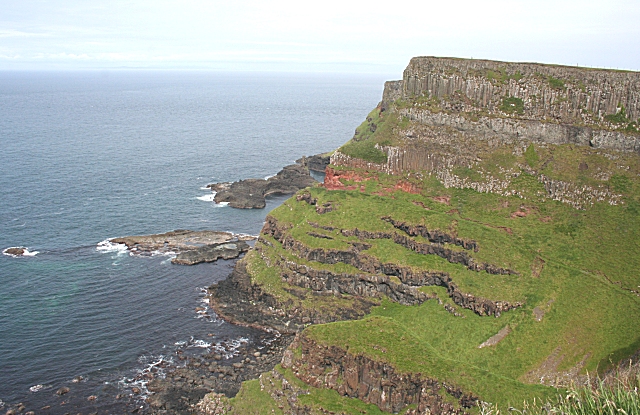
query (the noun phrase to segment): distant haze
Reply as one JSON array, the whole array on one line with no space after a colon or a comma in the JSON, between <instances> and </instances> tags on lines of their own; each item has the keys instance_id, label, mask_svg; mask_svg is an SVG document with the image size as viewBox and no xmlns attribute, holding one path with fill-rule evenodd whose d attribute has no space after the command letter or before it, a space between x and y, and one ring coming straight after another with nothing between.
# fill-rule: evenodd
<instances>
[{"instance_id":1,"label":"distant haze","mask_svg":"<svg viewBox=\"0 0 640 415\"><path fill-rule=\"evenodd\" d=\"M0 0L0 69L164 68L169 69L207 69L239 71L369 72L399 75L412 56L426 55L551 63L639 70L640 63L640 2L636 0L585 1L542 0L532 1L503 0L471 1L359 1L340 0L304 1L280 0L270 1L164 0L116 1L58 0Z\"/></svg>"}]
</instances>

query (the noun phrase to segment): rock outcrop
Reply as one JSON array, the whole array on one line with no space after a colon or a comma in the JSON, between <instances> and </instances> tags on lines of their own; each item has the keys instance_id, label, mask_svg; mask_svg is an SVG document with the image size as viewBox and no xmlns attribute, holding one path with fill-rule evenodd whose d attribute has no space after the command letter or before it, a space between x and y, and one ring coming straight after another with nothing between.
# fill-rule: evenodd
<instances>
[{"instance_id":1,"label":"rock outcrop","mask_svg":"<svg viewBox=\"0 0 640 415\"><path fill-rule=\"evenodd\" d=\"M132 254L145 256L157 253L164 254L176 254L171 263L186 265L192 265L204 262L213 262L219 259L232 259L247 251L251 247L245 242L256 238L248 235L236 235L228 232L210 231L175 230L167 233L138 236L132 236L109 239L112 244L124 244Z\"/></svg>"},{"instance_id":2,"label":"rock outcrop","mask_svg":"<svg viewBox=\"0 0 640 415\"><path fill-rule=\"evenodd\" d=\"M283 301L268 292L258 284L252 282L251 278L246 269L246 261L241 260L236 265L233 272L227 279L209 287L209 294L211 306L218 316L231 323L261 329L274 329L284 334L295 334L309 324L321 324L335 321L357 319L368 313L377 302L363 298L355 298L351 306L332 310L332 314L320 310L307 308L289 301ZM303 296L302 292L296 294Z\"/></svg>"},{"instance_id":3,"label":"rock outcrop","mask_svg":"<svg viewBox=\"0 0 640 415\"><path fill-rule=\"evenodd\" d=\"M461 389L416 373L402 373L387 363L375 360L363 355L355 355L338 346L324 346L302 333L294 341L283 357L282 367L291 369L297 377L313 387L334 389L341 395L359 399L365 402L374 404L384 411L396 413L410 405L416 406L407 413L414 414L461 414L478 403L478 398L470 394L464 393ZM456 407L443 398L443 393L458 402Z\"/></svg>"},{"instance_id":4,"label":"rock outcrop","mask_svg":"<svg viewBox=\"0 0 640 415\"><path fill-rule=\"evenodd\" d=\"M309 156L305 156L295 162L307 168L311 171L319 172L320 173L324 173L326 168L330 162L330 154L329 153L325 154L320 154Z\"/></svg>"},{"instance_id":5,"label":"rock outcrop","mask_svg":"<svg viewBox=\"0 0 640 415\"><path fill-rule=\"evenodd\" d=\"M230 183L223 183L211 184L206 186L216 193L214 199L214 203L228 203L230 207L247 209L262 208L266 206L266 196L273 194L292 194L303 188L311 186L317 182L310 176L308 171L304 166L297 164L286 166L276 175L267 179L248 179Z\"/></svg>"},{"instance_id":6,"label":"rock outcrop","mask_svg":"<svg viewBox=\"0 0 640 415\"><path fill-rule=\"evenodd\" d=\"M417 172L433 174L447 187L465 188L507 196L520 194L510 185L521 173L486 171L477 168L482 159L498 148L510 148L515 155L520 154L531 143L541 146L570 145L640 154L640 73L538 64L498 62L482 60L419 57L412 59L401 80L386 82L377 120L368 119L368 128L358 131L352 142L371 140L371 136L361 131L374 131L392 117L403 120L393 130L391 141L387 136L370 142L370 152L378 154L378 158L359 157L345 146L331 155L331 164L348 169L363 169L396 175ZM621 197L604 184L598 185L559 180L541 172L543 165L530 171L545 187L548 198L564 202L581 209L598 202L607 202L613 205L621 204ZM475 168L481 176L475 180L459 176L455 168Z\"/></svg>"}]
</instances>

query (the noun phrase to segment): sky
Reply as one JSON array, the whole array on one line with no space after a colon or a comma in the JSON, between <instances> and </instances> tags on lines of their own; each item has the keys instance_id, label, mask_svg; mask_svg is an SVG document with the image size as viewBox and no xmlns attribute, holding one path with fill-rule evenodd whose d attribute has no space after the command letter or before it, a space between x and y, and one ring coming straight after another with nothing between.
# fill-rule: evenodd
<instances>
[{"instance_id":1,"label":"sky","mask_svg":"<svg viewBox=\"0 0 640 415\"><path fill-rule=\"evenodd\" d=\"M339 72L400 74L412 56L439 56L547 63L640 70L640 0L577 1L573 0L473 0L405 1L291 0L183 0L179 1L161 0L0 0L0 70L119 68L200 69L247 71Z\"/></svg>"}]
</instances>

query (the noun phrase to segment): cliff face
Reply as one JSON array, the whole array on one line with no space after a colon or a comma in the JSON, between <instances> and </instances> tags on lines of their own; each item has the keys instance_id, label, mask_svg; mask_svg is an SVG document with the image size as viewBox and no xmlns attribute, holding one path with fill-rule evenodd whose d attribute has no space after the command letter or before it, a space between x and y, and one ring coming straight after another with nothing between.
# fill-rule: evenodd
<instances>
[{"instance_id":1,"label":"cliff face","mask_svg":"<svg viewBox=\"0 0 640 415\"><path fill-rule=\"evenodd\" d=\"M515 63L478 60L425 57L417 57L412 59L405 70L398 96L407 99L427 94L441 99L458 95L466 97L465 102L458 103L458 111L469 111L480 108L492 113L498 113L505 97L515 97L523 100L524 106L522 113L517 114L523 119L557 121L569 124L597 124L606 125L605 116L615 114L624 106L628 118L635 121L640 117L640 73L529 63Z\"/></svg>"},{"instance_id":2,"label":"cliff face","mask_svg":"<svg viewBox=\"0 0 640 415\"><path fill-rule=\"evenodd\" d=\"M478 403L478 398L470 394L465 394L461 389L419 374L405 374L398 371L391 365L360 355L351 354L345 348L336 346L326 346L303 334L297 337L284 355L282 367L291 369L296 376L307 384L317 388L327 388L336 390L341 395L359 399L374 404L384 411L396 413L410 405L415 405L406 414L445 414L456 415L461 414ZM446 401L443 395L456 403L454 404ZM299 355L293 352L299 349Z\"/></svg>"},{"instance_id":3,"label":"cliff face","mask_svg":"<svg viewBox=\"0 0 640 415\"><path fill-rule=\"evenodd\" d=\"M402 81L388 82L383 93L383 106L398 100L410 100L421 97L438 103L439 109L404 108L400 113L425 125L455 128L469 138L490 139L494 138L502 141L525 140L557 144L571 143L601 148L640 152L640 141L637 134L637 121L640 116L640 73L537 64L426 57L418 57L412 59L405 71Z\"/></svg>"},{"instance_id":4,"label":"cliff face","mask_svg":"<svg viewBox=\"0 0 640 415\"><path fill-rule=\"evenodd\" d=\"M601 154L611 151L640 154L640 132L637 127L640 114L640 73L535 64L427 57L411 59L402 80L386 82L381 104L375 113L360 127L352 141L333 154L330 162L336 166L374 170L396 175L413 171L435 174L448 187L466 188L505 195L514 193L510 186L514 172L494 172L481 163L500 150L521 156L529 145L550 149L543 163L529 166L528 173L536 176L545 187L549 198L565 202L579 209L600 201L618 204L621 198L601 182L609 178L600 174L599 179L577 185L574 177L563 177L550 171L555 170L553 148L563 145L578 146L593 150L602 150ZM475 169L484 177L475 179L462 177L455 169L460 167Z\"/></svg>"}]
</instances>

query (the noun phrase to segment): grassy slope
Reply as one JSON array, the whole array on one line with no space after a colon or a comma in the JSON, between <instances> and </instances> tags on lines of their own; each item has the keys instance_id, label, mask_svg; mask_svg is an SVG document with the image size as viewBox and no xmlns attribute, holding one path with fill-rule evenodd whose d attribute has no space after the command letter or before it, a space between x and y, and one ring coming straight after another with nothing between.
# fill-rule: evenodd
<instances>
[{"instance_id":1,"label":"grassy slope","mask_svg":"<svg viewBox=\"0 0 640 415\"><path fill-rule=\"evenodd\" d=\"M558 373L583 363L581 373L601 370L640 349L640 297L635 293L640 285L640 162L635 154L607 157L602 152L568 146L535 146L520 157L503 148L482 156L477 170L498 174L506 169L520 171L526 165L554 179L592 186L604 186L622 196L624 204L615 206L600 202L581 210L539 196L544 189L534 176L524 173L510 184L528 198L482 193L467 189L445 188L432 176L411 180L422 189L419 195L390 190L399 178L378 173L360 172L367 180L356 183L362 190L332 191L317 187L310 190L319 203L331 201L338 209L322 215L316 214L314 206L291 199L271 213L281 221L293 225L289 233L307 246L346 249L355 238L342 237L338 229L365 229L371 231L395 231L391 225L379 219L390 214L395 219L422 225L478 241L481 250L470 254L477 260L516 270L519 275L505 276L474 272L435 256L419 255L387 240L367 240L372 246L366 253L386 262L393 262L416 268L448 272L462 291L493 300L525 302L522 308L505 313L499 318L477 316L469 310L457 309L464 317L456 317L433 300L413 307L399 305L386 300L363 320L308 327L307 333L321 342L349 346L349 350L391 362L400 370L417 371L449 381L477 394L484 400L504 406L518 404L533 397L552 397L555 389L526 383L528 374L556 353ZM256 254L248 259L254 280L283 298L292 297L283 288L276 269L267 267ZM398 119L388 128L378 126L375 134L370 131L367 123L379 121L374 111L360 129L360 141L371 149L375 143L384 143L404 121ZM479 345L508 324L512 332L496 346L479 349ZM301 262L272 239L273 248L264 248L265 256L283 256ZM305 299L308 307L330 308L350 300L320 298L325 304ZM359 272L352 267L342 264L331 266L308 262L316 268L331 268L339 272ZM436 293L443 301L452 304L441 287L424 287L423 291ZM336 227L335 232L314 228L308 222ZM511 217L522 206L530 213L525 217ZM533 310L537 307L545 313L541 321L536 321ZM342 151L358 157L358 146L349 150L348 144ZM313 238L309 232L326 234L334 239ZM448 196L449 204L435 201L435 196ZM587 172L578 168L581 161L589 164Z\"/></svg>"},{"instance_id":2,"label":"grassy slope","mask_svg":"<svg viewBox=\"0 0 640 415\"><path fill-rule=\"evenodd\" d=\"M279 220L294 224L291 234L308 245L344 249L348 238L341 237L337 231L322 231L336 239L329 240L310 237L307 232L319 232L306 221L347 229L392 230L391 225L378 219L388 214L398 219L446 230L456 229L459 236L475 239L480 243L480 250L474 257L518 270L520 276L500 276L474 272L438 257L418 255L387 240L367 241L374 246L366 252L384 261L391 261L419 268L448 271L463 291L496 300L525 301L524 308L503 314L500 318L480 317L467 310L459 310L466 318L455 317L433 301L411 308L388 302L373 311L376 325L366 324L371 320L333 324L307 329L326 342L342 344L347 333L357 333L351 346L360 351L380 355L372 346L383 341L377 331L368 332L368 327L376 328L381 320L390 327L390 339L399 339L406 332L407 344L389 345L388 350L417 350L404 356L386 355L395 364L409 368L416 366L426 373L439 365L432 363L426 365L424 355L431 355L435 361L456 369L434 369L433 374L437 376L450 372L450 380L475 391L486 400L506 404L514 404L531 396L548 395L536 387L513 384L542 362L558 347L563 358L558 369L569 369L587 356L586 369L592 371L607 366L609 359L620 358L639 347L638 324L640 320L640 302L638 297L609 280L624 282L624 286L640 283L638 275L633 272L638 262L637 251L616 247L618 239L606 233L625 225L625 245L636 246L640 238L637 217L626 207L600 204L581 212L555 201L539 202L538 211L524 218L511 218L510 214L522 203L521 199L474 192L470 190L445 189L432 182L421 196L398 192L386 197L355 191L330 191L320 188L311 189L312 195L322 201L333 201L338 210L319 216L310 205L291 199L273 213ZM495 347L477 349L479 345L507 324L514 331ZM576 214L581 216L579 231L572 235L565 234L565 222L573 219ZM538 278L532 276L531 267L537 257L544 258L545 266ZM605 267L592 258L607 255L607 262L615 265L606 276L598 271ZM429 196L451 196L451 205L434 202ZM547 312L541 322L535 321L533 307L539 307ZM446 294L437 287L425 287L427 291L437 293L447 302ZM470 375L459 375L461 367L466 367ZM341 272L356 271L341 264ZM430 211L415 205L414 201L422 202ZM511 235L496 227L510 227ZM381 177L379 187L389 178ZM318 269L329 266L313 263Z\"/></svg>"}]
</instances>

